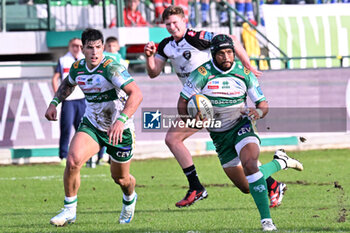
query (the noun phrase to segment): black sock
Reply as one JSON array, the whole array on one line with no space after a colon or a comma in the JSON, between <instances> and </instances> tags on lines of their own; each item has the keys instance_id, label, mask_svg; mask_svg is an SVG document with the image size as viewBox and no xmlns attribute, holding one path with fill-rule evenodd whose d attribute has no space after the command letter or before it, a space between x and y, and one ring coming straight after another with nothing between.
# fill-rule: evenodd
<instances>
[{"instance_id":1,"label":"black sock","mask_svg":"<svg viewBox=\"0 0 350 233\"><path fill-rule=\"evenodd\" d=\"M268 193L270 193L270 191L275 190L275 189L277 186L277 181L275 180L270 176L266 179L266 181L268 189Z\"/></svg>"},{"instance_id":2,"label":"black sock","mask_svg":"<svg viewBox=\"0 0 350 233\"><path fill-rule=\"evenodd\" d=\"M189 184L190 191L191 190L203 190L204 188L201 184L198 178L195 167L194 165L191 166L183 169L183 171L187 177Z\"/></svg>"}]
</instances>

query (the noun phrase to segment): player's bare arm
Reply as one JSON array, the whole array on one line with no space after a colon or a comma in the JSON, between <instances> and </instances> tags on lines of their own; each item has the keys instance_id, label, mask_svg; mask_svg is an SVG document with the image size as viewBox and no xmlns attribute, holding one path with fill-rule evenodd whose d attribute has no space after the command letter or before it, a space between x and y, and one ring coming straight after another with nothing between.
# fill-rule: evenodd
<instances>
[{"instance_id":1,"label":"player's bare arm","mask_svg":"<svg viewBox=\"0 0 350 233\"><path fill-rule=\"evenodd\" d=\"M123 89L128 96L125 106L121 114L125 114L128 118L131 117L135 113L143 98L141 90L139 88L135 82L130 82L132 83L127 84ZM124 122L120 121L121 120L116 120L116 122L111 126L107 132L107 133L109 137L109 143L113 143L112 144L117 146L118 142L122 142L122 137L124 129Z\"/></svg>"},{"instance_id":2,"label":"player's bare arm","mask_svg":"<svg viewBox=\"0 0 350 233\"><path fill-rule=\"evenodd\" d=\"M62 102L64 100L74 91L75 87L70 85L67 78L65 78L62 82L57 91L55 94L54 99L49 105L47 110L45 114L45 117L50 121L57 121L57 110L56 108L58 103Z\"/></svg>"},{"instance_id":3,"label":"player's bare arm","mask_svg":"<svg viewBox=\"0 0 350 233\"><path fill-rule=\"evenodd\" d=\"M187 109L188 100L184 99L181 95L178 100L178 106L177 104L178 112L182 120L186 122L187 119L189 119Z\"/></svg>"},{"instance_id":4,"label":"player's bare arm","mask_svg":"<svg viewBox=\"0 0 350 233\"><path fill-rule=\"evenodd\" d=\"M146 56L146 64L147 72L150 77L150 78L154 78L158 76L160 74L164 67L166 62L158 58L155 58L156 51L156 47L153 41L151 41L146 44L144 48L144 52Z\"/></svg>"},{"instance_id":5,"label":"player's bare arm","mask_svg":"<svg viewBox=\"0 0 350 233\"><path fill-rule=\"evenodd\" d=\"M62 102L64 100L74 91L75 87L76 86L73 86L69 83L68 78L65 78L62 82L57 91L55 94L55 98L56 97Z\"/></svg>"},{"instance_id":6,"label":"player's bare arm","mask_svg":"<svg viewBox=\"0 0 350 233\"><path fill-rule=\"evenodd\" d=\"M232 40L234 41L235 51L235 52L237 56L240 60L242 62L243 66L250 70L256 77L259 77L263 74L252 66L251 65L249 57L239 40L238 40L236 36L232 35L231 36Z\"/></svg>"}]
</instances>

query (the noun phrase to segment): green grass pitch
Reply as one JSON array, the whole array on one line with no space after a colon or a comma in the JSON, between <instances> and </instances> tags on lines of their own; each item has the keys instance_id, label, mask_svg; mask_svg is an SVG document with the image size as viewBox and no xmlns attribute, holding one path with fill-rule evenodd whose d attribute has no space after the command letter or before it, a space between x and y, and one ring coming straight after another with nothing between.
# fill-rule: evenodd
<instances>
[{"instance_id":1,"label":"green grass pitch","mask_svg":"<svg viewBox=\"0 0 350 233\"><path fill-rule=\"evenodd\" d=\"M63 207L64 194L62 177L64 168L58 165L42 165L4 166L0 167L0 232L139 232L260 232L260 226L259 215L251 196L242 193L232 185L222 170L216 156L195 157L194 160L200 179L207 189L209 195L207 199L200 201L189 207L180 209L175 207L175 203L186 194L187 181L175 159L132 161L131 172L137 179L136 191L139 197L136 207L135 216L131 224L119 225L117 221L119 216L122 204L122 193L119 187L112 182L108 166L100 166L94 169L84 167L81 172L81 185L78 196L78 210L76 223L63 228L57 228L49 224L49 220ZM304 171L300 172L290 169L277 173L273 177L286 183L288 187L285 197L281 206L271 210L272 216L279 232L350 232L350 220L348 215L350 211L349 193L350 189L350 150L317 150L313 151L293 152L288 153L304 163ZM260 159L264 163L272 159L272 153L262 153Z\"/></svg>"}]
</instances>

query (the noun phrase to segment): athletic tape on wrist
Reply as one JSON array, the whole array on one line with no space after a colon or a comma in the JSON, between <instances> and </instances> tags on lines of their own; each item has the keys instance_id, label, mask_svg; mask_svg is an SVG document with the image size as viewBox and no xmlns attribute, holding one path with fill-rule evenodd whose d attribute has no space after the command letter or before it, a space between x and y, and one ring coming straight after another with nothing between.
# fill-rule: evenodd
<instances>
[{"instance_id":1,"label":"athletic tape on wrist","mask_svg":"<svg viewBox=\"0 0 350 233\"><path fill-rule=\"evenodd\" d=\"M125 123L127 121L123 118L117 118L117 120L122 122Z\"/></svg>"},{"instance_id":2,"label":"athletic tape on wrist","mask_svg":"<svg viewBox=\"0 0 350 233\"><path fill-rule=\"evenodd\" d=\"M256 109L256 111L261 119L262 115L263 117L263 113L261 109Z\"/></svg>"},{"instance_id":3,"label":"athletic tape on wrist","mask_svg":"<svg viewBox=\"0 0 350 233\"><path fill-rule=\"evenodd\" d=\"M124 123L128 120L128 116L126 114L122 113L121 113L119 117L116 119Z\"/></svg>"},{"instance_id":4,"label":"athletic tape on wrist","mask_svg":"<svg viewBox=\"0 0 350 233\"><path fill-rule=\"evenodd\" d=\"M121 117L125 118L125 120L128 120L129 118L125 113L121 113L120 116Z\"/></svg>"},{"instance_id":5,"label":"athletic tape on wrist","mask_svg":"<svg viewBox=\"0 0 350 233\"><path fill-rule=\"evenodd\" d=\"M49 103L52 104L57 107L58 105L61 101L56 97L54 97L52 101Z\"/></svg>"}]
</instances>

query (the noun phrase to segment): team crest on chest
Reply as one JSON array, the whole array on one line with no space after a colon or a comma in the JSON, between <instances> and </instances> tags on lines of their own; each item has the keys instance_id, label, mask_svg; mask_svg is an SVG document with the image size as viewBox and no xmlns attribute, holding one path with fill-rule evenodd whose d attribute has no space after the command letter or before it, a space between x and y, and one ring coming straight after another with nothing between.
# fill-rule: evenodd
<instances>
[{"instance_id":1,"label":"team crest on chest","mask_svg":"<svg viewBox=\"0 0 350 233\"><path fill-rule=\"evenodd\" d=\"M201 66L197 69L200 74L204 76L207 74L207 69L206 71L205 67Z\"/></svg>"},{"instance_id":2,"label":"team crest on chest","mask_svg":"<svg viewBox=\"0 0 350 233\"><path fill-rule=\"evenodd\" d=\"M188 50L187 50L183 52L183 57L187 60L189 60L191 57L191 52Z\"/></svg>"},{"instance_id":3,"label":"team crest on chest","mask_svg":"<svg viewBox=\"0 0 350 233\"><path fill-rule=\"evenodd\" d=\"M244 67L244 72L247 76L251 71Z\"/></svg>"},{"instance_id":4,"label":"team crest on chest","mask_svg":"<svg viewBox=\"0 0 350 233\"><path fill-rule=\"evenodd\" d=\"M108 59L105 63L104 61L103 68L106 68L109 64L113 62L113 60L112 59Z\"/></svg>"},{"instance_id":5,"label":"team crest on chest","mask_svg":"<svg viewBox=\"0 0 350 233\"><path fill-rule=\"evenodd\" d=\"M74 62L73 66L76 70L77 69L79 65L79 61L75 61L77 62Z\"/></svg>"}]
</instances>

